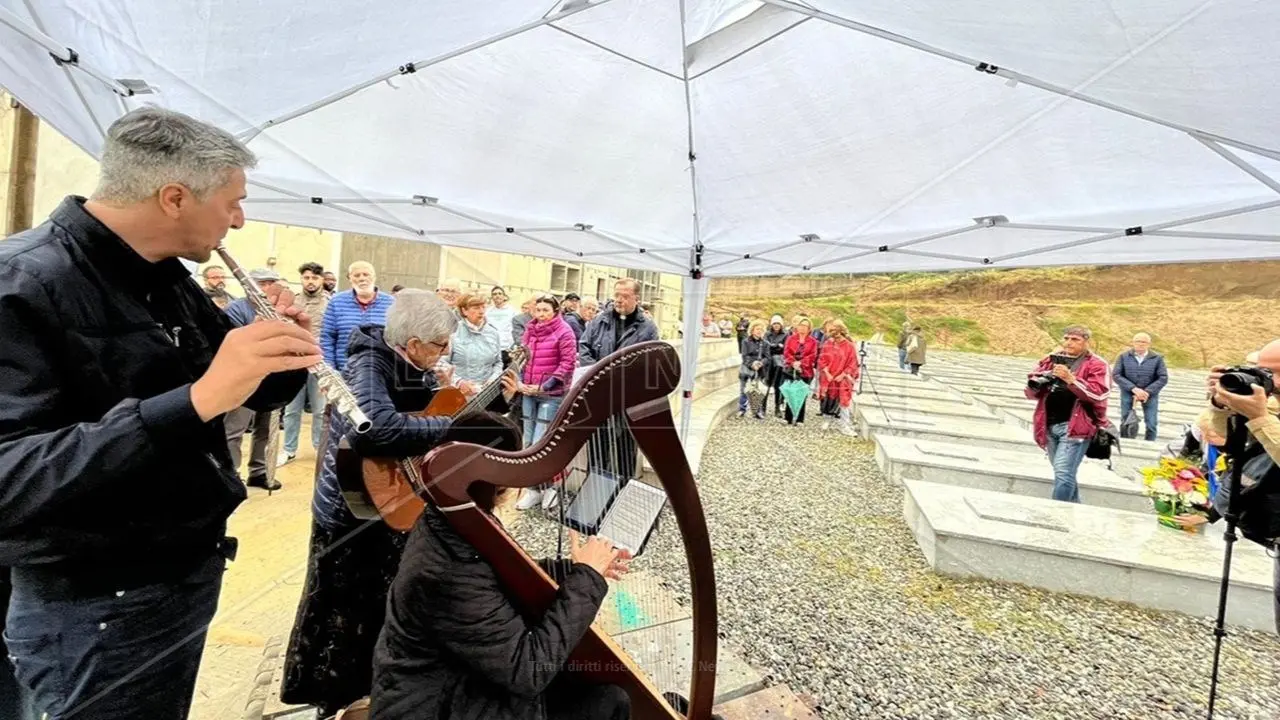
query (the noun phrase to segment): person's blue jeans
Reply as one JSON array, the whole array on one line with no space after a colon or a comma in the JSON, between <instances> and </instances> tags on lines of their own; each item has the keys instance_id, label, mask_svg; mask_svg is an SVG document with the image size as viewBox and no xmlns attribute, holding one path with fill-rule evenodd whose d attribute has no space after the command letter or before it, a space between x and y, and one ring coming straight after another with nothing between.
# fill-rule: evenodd
<instances>
[{"instance_id":1,"label":"person's blue jeans","mask_svg":"<svg viewBox=\"0 0 1280 720\"><path fill-rule=\"evenodd\" d=\"M1076 503L1080 503L1077 480L1077 473L1080 465L1085 456L1089 441L1082 438L1071 438L1067 437L1068 423L1063 422L1048 427L1047 446L1046 450L1054 471L1053 499Z\"/></svg>"},{"instance_id":2,"label":"person's blue jeans","mask_svg":"<svg viewBox=\"0 0 1280 720\"><path fill-rule=\"evenodd\" d=\"M558 410L563 398L562 396L551 397L543 396L536 397L524 396L522 402L523 428L523 435L524 447L528 447L540 440Z\"/></svg>"},{"instance_id":3,"label":"person's blue jeans","mask_svg":"<svg viewBox=\"0 0 1280 720\"><path fill-rule=\"evenodd\" d=\"M309 373L304 387L300 389L298 394L285 408L283 421L284 429L283 448L287 455L293 456L297 454L304 403L310 404L312 419L311 431L313 448L318 450L322 432L322 422L325 399L319 388L318 379Z\"/></svg>"},{"instance_id":4,"label":"person's blue jeans","mask_svg":"<svg viewBox=\"0 0 1280 720\"><path fill-rule=\"evenodd\" d=\"M63 718L184 720L188 716L208 627L216 611L223 576L206 572L199 579L143 586L139 588L86 597L52 592L37 584L24 582L22 570L14 570L12 595L5 630L5 639L18 681L22 684L38 718L42 712L48 720Z\"/></svg>"},{"instance_id":5,"label":"person's blue jeans","mask_svg":"<svg viewBox=\"0 0 1280 720\"><path fill-rule=\"evenodd\" d=\"M904 370L907 369L907 356L908 354L906 348L898 348L898 360L900 368Z\"/></svg>"},{"instance_id":6,"label":"person's blue jeans","mask_svg":"<svg viewBox=\"0 0 1280 720\"><path fill-rule=\"evenodd\" d=\"M1147 401L1142 403L1143 409L1143 419L1145 430L1145 440L1154 442L1157 438L1159 395L1151 395ZM1135 398L1131 390L1122 390L1121 399L1120 418L1122 423L1127 417L1133 406Z\"/></svg>"},{"instance_id":7,"label":"person's blue jeans","mask_svg":"<svg viewBox=\"0 0 1280 720\"><path fill-rule=\"evenodd\" d=\"M748 378L740 377L740 392L738 404L738 408L739 412L744 413L748 410L748 398L746 392L746 387L748 382Z\"/></svg>"}]
</instances>

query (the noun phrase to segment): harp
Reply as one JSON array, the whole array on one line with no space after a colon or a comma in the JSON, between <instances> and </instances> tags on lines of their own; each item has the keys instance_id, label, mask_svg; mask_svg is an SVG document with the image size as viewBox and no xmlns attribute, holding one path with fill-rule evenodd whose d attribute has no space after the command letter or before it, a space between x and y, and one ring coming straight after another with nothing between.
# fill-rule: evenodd
<instances>
[{"instance_id":1,"label":"harp","mask_svg":"<svg viewBox=\"0 0 1280 720\"><path fill-rule=\"evenodd\" d=\"M652 647L665 626L654 624L648 649L631 645L631 652L601 627L600 616L573 653L565 669L581 681L616 683L629 693L635 720L710 719L714 696L718 637L714 573L711 548L700 498L675 428L668 395L679 385L680 362L673 347L663 342L650 342L621 349L590 368L569 391L540 440L518 452L505 452L465 443L449 443L433 449L422 462L425 497L441 509L450 523L492 566L518 608L528 616L539 617L554 599L558 587L518 541L470 500L469 486L481 480L500 487L532 488L562 473L611 417L624 426L658 479L677 528L663 528L680 536L688 572L690 615L681 621L689 634L676 642L688 642L688 687L660 687L651 674L653 656L671 657ZM633 655L647 656L651 663L639 663ZM673 691L679 698L663 697Z\"/></svg>"}]
</instances>

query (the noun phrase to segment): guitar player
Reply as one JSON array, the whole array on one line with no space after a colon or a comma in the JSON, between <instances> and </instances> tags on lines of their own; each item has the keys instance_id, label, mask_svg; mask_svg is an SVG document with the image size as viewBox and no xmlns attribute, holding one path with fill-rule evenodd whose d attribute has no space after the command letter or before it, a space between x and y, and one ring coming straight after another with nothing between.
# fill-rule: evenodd
<instances>
[{"instance_id":1,"label":"guitar player","mask_svg":"<svg viewBox=\"0 0 1280 720\"><path fill-rule=\"evenodd\" d=\"M363 325L352 331L343 375L373 426L364 434L353 433L345 419L331 413L327 419L330 424L323 443L313 503L313 522L308 575L290 640L281 695L284 703L316 705L324 718L370 693L373 647L383 623L387 591L395 575L407 537L378 520L360 521L351 514L340 491L335 460L340 442L345 438L360 457L419 457L446 440L452 420L446 416L421 417L439 386L432 370L448 349L459 319L452 308L431 292L406 288L397 294L387 313L385 326ZM516 381L511 374L502 377L503 393L495 403L509 403L515 397Z\"/></svg>"}]
</instances>

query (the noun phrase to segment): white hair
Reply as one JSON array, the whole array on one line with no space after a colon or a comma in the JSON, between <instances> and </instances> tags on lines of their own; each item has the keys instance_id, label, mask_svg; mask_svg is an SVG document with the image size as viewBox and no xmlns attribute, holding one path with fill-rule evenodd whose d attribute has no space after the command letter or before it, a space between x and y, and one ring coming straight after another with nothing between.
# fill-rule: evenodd
<instances>
[{"instance_id":1,"label":"white hair","mask_svg":"<svg viewBox=\"0 0 1280 720\"><path fill-rule=\"evenodd\" d=\"M256 167L257 160L254 154L228 132L180 113L157 107L148 106L134 110L117 119L108 129L101 162L99 183L92 198L106 203L126 205L142 202L154 196L165 185L173 183L184 185L202 202L227 183L231 172Z\"/></svg>"},{"instance_id":2,"label":"white hair","mask_svg":"<svg viewBox=\"0 0 1280 720\"><path fill-rule=\"evenodd\" d=\"M581 300L581 306L585 308L599 308L599 303L596 298L592 297L586 297Z\"/></svg>"},{"instance_id":3,"label":"white hair","mask_svg":"<svg viewBox=\"0 0 1280 720\"><path fill-rule=\"evenodd\" d=\"M429 342L439 341L452 335L457 325L457 318L451 307L433 293L421 289L405 288L394 296L394 301L387 311L384 335L385 342L394 347L405 347L413 337Z\"/></svg>"}]
</instances>

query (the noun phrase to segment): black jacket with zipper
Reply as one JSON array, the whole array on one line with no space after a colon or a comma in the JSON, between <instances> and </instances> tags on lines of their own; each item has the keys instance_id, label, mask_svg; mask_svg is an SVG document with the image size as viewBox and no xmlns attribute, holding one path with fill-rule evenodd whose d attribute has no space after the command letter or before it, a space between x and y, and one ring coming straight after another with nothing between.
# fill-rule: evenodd
<instances>
[{"instance_id":1,"label":"black jacket with zipper","mask_svg":"<svg viewBox=\"0 0 1280 720\"><path fill-rule=\"evenodd\" d=\"M83 208L84 198L67 197L44 224L0 242L0 546L0 564L37 581L42 577L78 594L117 590L179 578L211 563L222 549L227 517L247 496L231 464L221 417L202 423L190 400L190 385L204 373L231 325L177 258L152 263L144 259ZM305 370L269 376L245 405L256 410L279 408L294 397L307 379Z\"/></svg>"},{"instance_id":2,"label":"black jacket with zipper","mask_svg":"<svg viewBox=\"0 0 1280 720\"><path fill-rule=\"evenodd\" d=\"M592 568L569 561L541 560L542 567L560 584L555 600L539 620L526 620L511 603L494 570L436 509L429 506L413 528L388 598L387 617L375 650L371 717L387 720L542 720L546 719L546 694L594 620L608 590L606 580Z\"/></svg>"}]
</instances>

